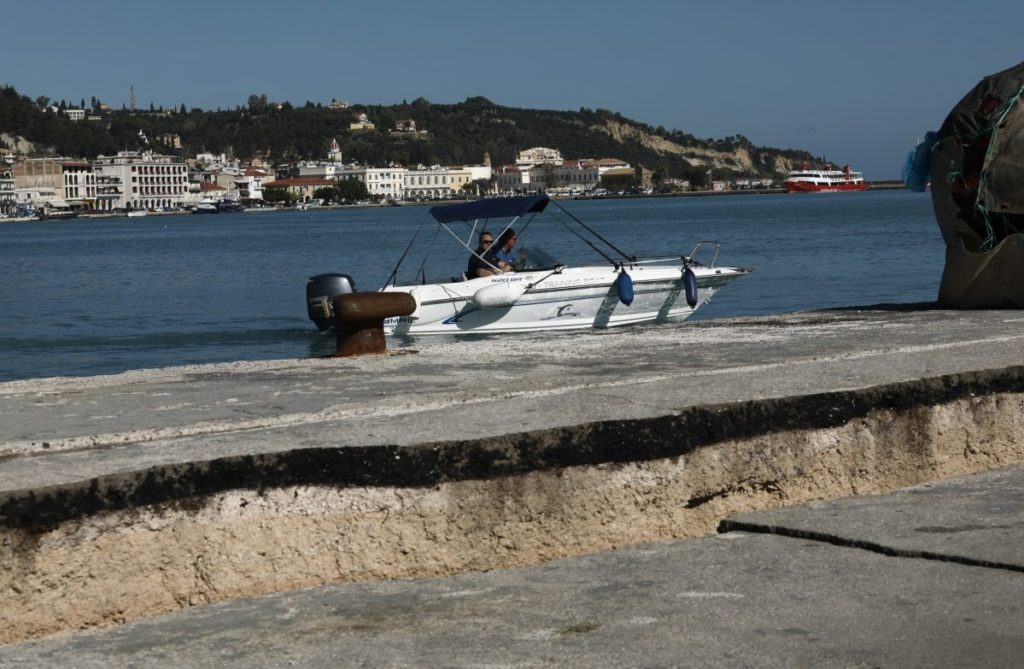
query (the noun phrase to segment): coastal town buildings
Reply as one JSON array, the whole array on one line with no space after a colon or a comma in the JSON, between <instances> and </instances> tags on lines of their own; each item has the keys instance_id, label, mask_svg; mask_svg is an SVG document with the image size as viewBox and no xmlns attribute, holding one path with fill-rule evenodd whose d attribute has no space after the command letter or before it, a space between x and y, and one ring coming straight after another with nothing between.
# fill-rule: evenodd
<instances>
[{"instance_id":1,"label":"coastal town buildings","mask_svg":"<svg viewBox=\"0 0 1024 669\"><path fill-rule=\"evenodd\" d=\"M61 163L62 171L63 199L68 209L92 209L103 210L100 205L97 178L92 166L88 161L70 161ZM110 202L108 191L104 195L104 202Z\"/></svg>"},{"instance_id":2,"label":"coastal town buildings","mask_svg":"<svg viewBox=\"0 0 1024 669\"><path fill-rule=\"evenodd\" d=\"M307 201L313 198L317 190L334 186L337 181L316 177L296 177L292 178L280 179L263 183L263 191L277 190L285 192L293 199L299 201Z\"/></svg>"},{"instance_id":3,"label":"coastal town buildings","mask_svg":"<svg viewBox=\"0 0 1024 669\"><path fill-rule=\"evenodd\" d=\"M105 178L118 180L122 186L122 190L111 204L114 209L146 209L182 207L193 203L189 195L187 166L181 158L148 152L123 151L114 156L100 156L92 163L96 174Z\"/></svg>"},{"instance_id":4,"label":"coastal town buildings","mask_svg":"<svg viewBox=\"0 0 1024 669\"><path fill-rule=\"evenodd\" d=\"M198 201L203 202L216 203L226 198L228 190L214 182L210 181L204 181L199 184L198 193Z\"/></svg>"},{"instance_id":5,"label":"coastal town buildings","mask_svg":"<svg viewBox=\"0 0 1024 669\"><path fill-rule=\"evenodd\" d=\"M234 186L239 198L243 202L261 201L264 199L263 194L263 185L265 181L273 181L273 176L268 172L262 169L250 168L244 171L242 175L234 178Z\"/></svg>"},{"instance_id":6,"label":"coastal town buildings","mask_svg":"<svg viewBox=\"0 0 1024 669\"><path fill-rule=\"evenodd\" d=\"M437 165L429 167L420 166L416 168L407 170L404 176L404 191L402 199L411 200L422 200L443 199L451 196L453 192L450 183L449 169Z\"/></svg>"},{"instance_id":7,"label":"coastal town buildings","mask_svg":"<svg viewBox=\"0 0 1024 669\"><path fill-rule=\"evenodd\" d=\"M67 208L67 204L63 199L63 170L62 163L69 161L69 158L31 158L15 164L12 170L16 200L25 207L32 210L51 208Z\"/></svg>"},{"instance_id":8,"label":"coastal town buildings","mask_svg":"<svg viewBox=\"0 0 1024 669\"><path fill-rule=\"evenodd\" d=\"M324 179L331 179L336 180L340 178L347 178L350 173L357 168L353 166L348 166L341 163L331 162L312 161L308 162L304 161L299 163L297 176L302 177L314 177Z\"/></svg>"},{"instance_id":9,"label":"coastal town buildings","mask_svg":"<svg viewBox=\"0 0 1024 669\"><path fill-rule=\"evenodd\" d=\"M233 201L251 205L264 200L272 189L292 200L307 201L317 198L316 192L345 180L358 180L365 185L370 199L381 202L428 201L463 197L545 192L555 195L579 195L605 185L621 191L650 180L650 171L631 167L627 162L613 158L565 160L557 149L536 146L518 153L515 164L493 167L488 153L480 164L413 166L391 164L380 166L344 163L338 139L332 139L325 160L266 164L260 156L244 162L225 154L202 153L188 160L151 151L123 151L113 156L100 156L91 161L66 158L38 158L8 161L14 166L0 173L0 215L9 216L16 211L113 213L118 211L191 209L199 203ZM410 119L398 126L414 132L415 126Z\"/></svg>"},{"instance_id":10,"label":"coastal town buildings","mask_svg":"<svg viewBox=\"0 0 1024 669\"><path fill-rule=\"evenodd\" d=\"M5 216L11 216L15 214L16 205L15 188L13 174L11 169L5 165L0 165L0 215Z\"/></svg>"},{"instance_id":11,"label":"coastal town buildings","mask_svg":"<svg viewBox=\"0 0 1024 669\"><path fill-rule=\"evenodd\" d=\"M550 164L554 165L563 163L563 158L560 152L556 149L544 147L534 147L520 152L519 153L515 165L521 167L530 167L540 164Z\"/></svg>"}]
</instances>

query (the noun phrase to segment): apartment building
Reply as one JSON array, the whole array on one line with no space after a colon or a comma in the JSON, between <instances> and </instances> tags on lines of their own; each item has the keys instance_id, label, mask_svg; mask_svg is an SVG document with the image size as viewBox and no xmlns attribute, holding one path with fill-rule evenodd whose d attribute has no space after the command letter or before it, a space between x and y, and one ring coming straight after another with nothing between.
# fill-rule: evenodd
<instances>
[{"instance_id":1,"label":"apartment building","mask_svg":"<svg viewBox=\"0 0 1024 669\"><path fill-rule=\"evenodd\" d=\"M96 208L98 192L96 176L90 163L83 161L70 161L61 163L62 173L62 196L68 207L79 210L84 209L90 210Z\"/></svg>"},{"instance_id":2,"label":"apartment building","mask_svg":"<svg viewBox=\"0 0 1024 669\"><path fill-rule=\"evenodd\" d=\"M186 164L178 157L161 155L150 152L123 151L112 157L100 156L92 163L95 173L106 181L119 180L122 189L112 203L113 208L138 209L181 207L190 202L188 187L188 173Z\"/></svg>"},{"instance_id":3,"label":"apartment building","mask_svg":"<svg viewBox=\"0 0 1024 669\"><path fill-rule=\"evenodd\" d=\"M12 171L4 165L0 165L0 216L9 216L14 214L16 209L16 201L14 179Z\"/></svg>"},{"instance_id":4,"label":"apartment building","mask_svg":"<svg viewBox=\"0 0 1024 669\"><path fill-rule=\"evenodd\" d=\"M408 170L399 166L377 167L369 167L349 165L335 171L335 180L356 179L364 182L370 197L382 197L388 200L400 200L409 198L403 196L404 184Z\"/></svg>"},{"instance_id":5,"label":"apartment building","mask_svg":"<svg viewBox=\"0 0 1024 669\"><path fill-rule=\"evenodd\" d=\"M268 172L260 169L250 168L244 171L242 175L234 178L234 185L240 199L244 201L263 200L263 185L265 181L271 181L274 177Z\"/></svg>"},{"instance_id":6,"label":"apartment building","mask_svg":"<svg viewBox=\"0 0 1024 669\"><path fill-rule=\"evenodd\" d=\"M405 171L403 186L404 199L408 200L441 199L449 197L454 193L448 168L439 166L425 167L421 165L414 168L410 168Z\"/></svg>"}]
</instances>

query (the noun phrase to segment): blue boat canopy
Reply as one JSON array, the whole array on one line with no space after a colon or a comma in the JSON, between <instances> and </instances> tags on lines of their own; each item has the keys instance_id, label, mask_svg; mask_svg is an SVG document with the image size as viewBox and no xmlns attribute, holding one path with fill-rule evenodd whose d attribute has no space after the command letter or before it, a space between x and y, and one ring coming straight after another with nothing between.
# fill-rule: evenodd
<instances>
[{"instance_id":1,"label":"blue boat canopy","mask_svg":"<svg viewBox=\"0 0 1024 669\"><path fill-rule=\"evenodd\" d=\"M480 219L503 218L514 218L529 213L538 213L543 211L549 202L549 198L544 195L537 196L521 196L486 199L453 205L435 206L428 211L439 223L446 223L454 221L472 221Z\"/></svg>"}]
</instances>

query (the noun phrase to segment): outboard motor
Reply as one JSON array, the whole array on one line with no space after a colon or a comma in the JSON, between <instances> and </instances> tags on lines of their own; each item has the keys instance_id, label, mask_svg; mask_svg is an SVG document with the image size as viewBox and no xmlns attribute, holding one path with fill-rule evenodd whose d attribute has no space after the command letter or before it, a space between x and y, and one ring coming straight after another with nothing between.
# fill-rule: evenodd
<instances>
[{"instance_id":1,"label":"outboard motor","mask_svg":"<svg viewBox=\"0 0 1024 669\"><path fill-rule=\"evenodd\" d=\"M311 277L306 286L306 293L308 316L321 332L330 329L334 324L333 302L335 296L345 293L352 293L356 291L355 283L351 276L341 273L326 273Z\"/></svg>"}]
</instances>

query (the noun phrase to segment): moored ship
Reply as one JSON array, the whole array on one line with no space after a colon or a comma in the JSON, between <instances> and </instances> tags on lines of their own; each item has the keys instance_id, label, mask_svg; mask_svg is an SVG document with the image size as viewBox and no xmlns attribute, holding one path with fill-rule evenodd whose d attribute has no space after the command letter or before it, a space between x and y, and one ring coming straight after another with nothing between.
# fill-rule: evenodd
<instances>
[{"instance_id":1,"label":"moored ship","mask_svg":"<svg viewBox=\"0 0 1024 669\"><path fill-rule=\"evenodd\" d=\"M794 170L784 182L788 192L836 192L865 190L867 185L861 172L853 172L847 164L842 170L828 169L812 169L805 163L800 170Z\"/></svg>"}]
</instances>

